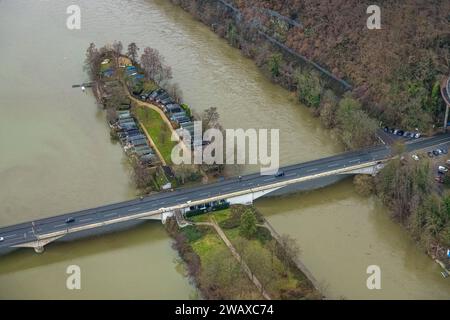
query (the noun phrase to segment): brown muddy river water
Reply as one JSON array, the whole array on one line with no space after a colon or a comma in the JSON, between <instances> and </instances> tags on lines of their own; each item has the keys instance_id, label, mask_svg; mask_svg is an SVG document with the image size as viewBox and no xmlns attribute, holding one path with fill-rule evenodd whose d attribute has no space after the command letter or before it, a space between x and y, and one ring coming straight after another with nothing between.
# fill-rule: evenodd
<instances>
[{"instance_id":1,"label":"brown muddy river water","mask_svg":"<svg viewBox=\"0 0 450 320\"><path fill-rule=\"evenodd\" d=\"M186 101L197 113L211 106L218 107L224 128L280 128L280 159L282 164L301 162L341 152L342 148L306 109L295 103L289 93L266 80L253 63L183 11L164 0L146 1L105 0L85 1L51 0L47 1L1 0L0 5L0 58L3 63L0 77L0 226L132 198L135 194L120 147L110 143L108 129L102 112L98 111L92 95L70 87L88 79L82 68L85 50L91 41L99 46L119 39L126 45L134 40L141 48L147 45L158 49L172 68L175 82L179 83ZM450 299L450 282L442 279L438 266L418 249L403 230L389 219L387 212L375 198L362 198L356 195L350 179L324 189L277 198L260 199L255 203L280 233L290 234L297 239L302 249L302 259L322 285L326 295L332 298L425 298ZM169 238L159 222L152 222L134 229L110 235L68 243L51 244L41 256L25 249L0 258L0 298L126 298L137 299L196 298L196 292L183 274ZM66 267L73 264L80 265L82 272L82 290L66 290ZM382 273L382 290L368 290L366 286L366 267L373 264L380 265ZM77 3L81 9L81 30L67 30L66 25L66 7Z\"/></svg>"}]
</instances>

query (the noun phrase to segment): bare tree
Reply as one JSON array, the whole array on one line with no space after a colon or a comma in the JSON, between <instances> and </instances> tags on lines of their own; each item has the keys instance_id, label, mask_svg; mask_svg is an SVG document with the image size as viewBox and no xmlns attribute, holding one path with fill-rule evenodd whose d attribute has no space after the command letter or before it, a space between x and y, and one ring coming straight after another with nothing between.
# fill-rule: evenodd
<instances>
[{"instance_id":1,"label":"bare tree","mask_svg":"<svg viewBox=\"0 0 450 320\"><path fill-rule=\"evenodd\" d=\"M284 234L282 235L281 235L279 240L280 244L280 249L278 252L278 256L283 263L284 267L286 272L291 262L295 262L300 254L300 248L297 243L295 239L289 235L285 234Z\"/></svg>"},{"instance_id":2,"label":"bare tree","mask_svg":"<svg viewBox=\"0 0 450 320\"><path fill-rule=\"evenodd\" d=\"M135 42L133 42L128 45L127 56L131 59L133 63L136 63L138 58L138 51L140 50L138 46L137 46Z\"/></svg>"},{"instance_id":3,"label":"bare tree","mask_svg":"<svg viewBox=\"0 0 450 320\"><path fill-rule=\"evenodd\" d=\"M203 111L201 118L202 122L202 127L203 131L205 131L210 128L217 128L219 125L219 120L220 116L218 112L216 107L211 107Z\"/></svg>"},{"instance_id":4,"label":"bare tree","mask_svg":"<svg viewBox=\"0 0 450 320\"><path fill-rule=\"evenodd\" d=\"M172 77L172 72L170 67L165 65L163 56L159 52L158 50L148 47L146 47L143 54L141 56L141 64L144 70L146 77L153 80L160 85L166 81L170 80Z\"/></svg>"},{"instance_id":5,"label":"bare tree","mask_svg":"<svg viewBox=\"0 0 450 320\"><path fill-rule=\"evenodd\" d=\"M97 79L98 75L96 71L97 65L99 63L100 55L99 51L96 47L94 43L90 43L90 44L86 52L85 66L89 73L92 79Z\"/></svg>"},{"instance_id":6,"label":"bare tree","mask_svg":"<svg viewBox=\"0 0 450 320\"><path fill-rule=\"evenodd\" d=\"M114 56L115 63L116 69L119 65L119 60L121 53L122 55L123 46L121 41L114 41L112 45L112 49Z\"/></svg>"},{"instance_id":7,"label":"bare tree","mask_svg":"<svg viewBox=\"0 0 450 320\"><path fill-rule=\"evenodd\" d=\"M176 102L180 104L182 101L183 93L178 83L170 83L166 86L166 90L169 94L175 101Z\"/></svg>"}]
</instances>

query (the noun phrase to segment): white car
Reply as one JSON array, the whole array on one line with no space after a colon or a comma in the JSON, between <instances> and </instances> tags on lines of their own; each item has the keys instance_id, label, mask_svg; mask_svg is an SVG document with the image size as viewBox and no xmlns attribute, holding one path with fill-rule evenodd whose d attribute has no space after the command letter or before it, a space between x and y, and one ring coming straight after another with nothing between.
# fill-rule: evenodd
<instances>
[{"instance_id":1,"label":"white car","mask_svg":"<svg viewBox=\"0 0 450 320\"><path fill-rule=\"evenodd\" d=\"M4 237L0 237L0 242L4 241Z\"/></svg>"},{"instance_id":2,"label":"white car","mask_svg":"<svg viewBox=\"0 0 450 320\"><path fill-rule=\"evenodd\" d=\"M415 154L413 154L412 157L415 161L419 161L419 157Z\"/></svg>"},{"instance_id":3,"label":"white car","mask_svg":"<svg viewBox=\"0 0 450 320\"><path fill-rule=\"evenodd\" d=\"M443 172L448 172L448 169L447 168L443 166L439 166L438 169L438 171Z\"/></svg>"}]
</instances>

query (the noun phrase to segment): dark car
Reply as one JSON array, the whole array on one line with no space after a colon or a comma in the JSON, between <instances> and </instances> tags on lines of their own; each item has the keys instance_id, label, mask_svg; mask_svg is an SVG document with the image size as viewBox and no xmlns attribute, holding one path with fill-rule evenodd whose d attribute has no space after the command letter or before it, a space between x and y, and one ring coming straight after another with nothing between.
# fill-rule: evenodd
<instances>
[{"instance_id":1,"label":"dark car","mask_svg":"<svg viewBox=\"0 0 450 320\"><path fill-rule=\"evenodd\" d=\"M384 128L384 132L389 132L389 128L387 126L385 127Z\"/></svg>"},{"instance_id":2,"label":"dark car","mask_svg":"<svg viewBox=\"0 0 450 320\"><path fill-rule=\"evenodd\" d=\"M444 154L448 154L448 149L446 148L441 148L442 153Z\"/></svg>"},{"instance_id":3,"label":"dark car","mask_svg":"<svg viewBox=\"0 0 450 320\"><path fill-rule=\"evenodd\" d=\"M403 136L404 135L404 131L403 130L399 130L397 133L398 136Z\"/></svg>"},{"instance_id":4,"label":"dark car","mask_svg":"<svg viewBox=\"0 0 450 320\"><path fill-rule=\"evenodd\" d=\"M67 223L71 223L75 222L75 218L71 217L69 218L67 218L65 222L65 223L69 224Z\"/></svg>"},{"instance_id":5,"label":"dark car","mask_svg":"<svg viewBox=\"0 0 450 320\"><path fill-rule=\"evenodd\" d=\"M434 153L430 151L426 154L431 158L432 158L434 154Z\"/></svg>"},{"instance_id":6,"label":"dark car","mask_svg":"<svg viewBox=\"0 0 450 320\"><path fill-rule=\"evenodd\" d=\"M282 177L286 174L282 171L278 171L275 175L275 177Z\"/></svg>"},{"instance_id":7,"label":"dark car","mask_svg":"<svg viewBox=\"0 0 450 320\"><path fill-rule=\"evenodd\" d=\"M433 150L432 152L434 156L439 156L441 154L439 149L435 149L437 150Z\"/></svg>"}]
</instances>

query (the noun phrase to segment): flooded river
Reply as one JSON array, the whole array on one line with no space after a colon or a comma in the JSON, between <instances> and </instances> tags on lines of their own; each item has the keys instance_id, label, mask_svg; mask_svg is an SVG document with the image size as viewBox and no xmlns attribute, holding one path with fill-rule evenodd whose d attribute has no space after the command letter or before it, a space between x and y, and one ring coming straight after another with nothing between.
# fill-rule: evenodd
<instances>
[{"instance_id":1,"label":"flooded river","mask_svg":"<svg viewBox=\"0 0 450 320\"><path fill-rule=\"evenodd\" d=\"M152 1L100 0L93 1L39 0L2 0L0 4L0 56L3 66L0 75L0 226L127 199L135 196L120 147L110 143L103 113L97 110L93 95L70 87L88 78L82 68L85 50L91 41L99 46L119 39L126 45L133 40L141 47L150 46L158 49L172 68L175 82L179 83L185 100L197 113L213 105L218 108L224 128L280 128L280 157L283 164L295 163L341 152L341 147L307 110L296 103L289 93L266 80L251 62L182 10L163 0ZM279 198L259 200L256 204L280 233L287 233L299 240L304 262L323 286L328 296L336 298L450 298L450 283L439 276L437 265L415 247L404 231L389 219L386 210L373 198L362 198L356 195L350 181L345 181L321 190ZM195 298L195 291L180 269L169 239L160 223L154 222L121 233L64 244L50 244L44 254L38 256L31 250L22 250L0 258L0 298ZM70 291L65 288L66 267L73 264L80 265L82 272L82 291ZM366 267L372 264L380 265L382 272L382 290L371 291L366 288ZM81 9L81 30L67 30L66 25L66 7L77 3Z\"/></svg>"}]
</instances>

